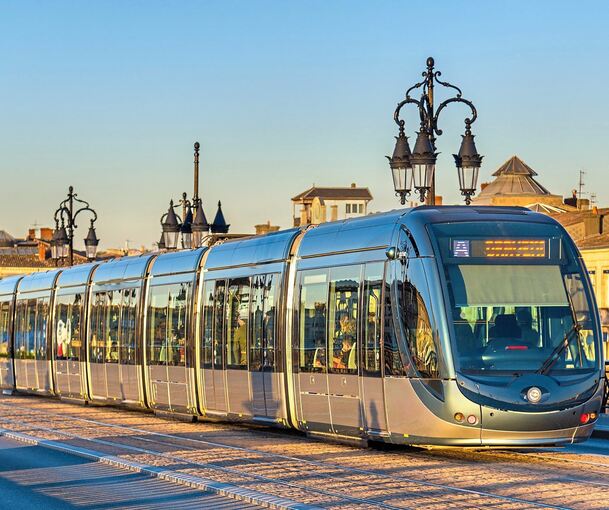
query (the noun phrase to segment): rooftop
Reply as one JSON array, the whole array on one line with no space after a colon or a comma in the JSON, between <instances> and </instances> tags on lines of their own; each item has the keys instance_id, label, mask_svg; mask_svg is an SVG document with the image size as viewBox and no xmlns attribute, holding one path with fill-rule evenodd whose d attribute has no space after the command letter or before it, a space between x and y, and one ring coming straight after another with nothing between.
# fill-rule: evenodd
<instances>
[{"instance_id":1,"label":"rooftop","mask_svg":"<svg viewBox=\"0 0 609 510\"><path fill-rule=\"evenodd\" d=\"M498 195L518 195L551 196L552 194L534 178L537 174L533 169L516 156L512 156L492 174L497 177L482 189L476 198L473 199L473 203L482 204L488 203L491 197Z\"/></svg>"},{"instance_id":2,"label":"rooftop","mask_svg":"<svg viewBox=\"0 0 609 510\"><path fill-rule=\"evenodd\" d=\"M311 200L317 197L322 199L335 200L347 200L351 199L362 200L372 200L372 196L368 188L357 187L354 182L350 187L320 187L314 186L292 198L292 201L300 201Z\"/></svg>"}]
</instances>

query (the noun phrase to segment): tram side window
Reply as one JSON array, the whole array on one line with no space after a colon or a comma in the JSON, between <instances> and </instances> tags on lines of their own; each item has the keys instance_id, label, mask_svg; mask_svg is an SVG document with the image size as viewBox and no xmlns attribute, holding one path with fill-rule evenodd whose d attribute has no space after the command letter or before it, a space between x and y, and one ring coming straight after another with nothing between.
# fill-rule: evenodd
<instances>
[{"instance_id":1,"label":"tram side window","mask_svg":"<svg viewBox=\"0 0 609 510\"><path fill-rule=\"evenodd\" d=\"M224 315L226 291L226 285L225 281L217 281L214 291L214 306L213 323L213 360L214 368L223 368L223 346L225 345L224 330Z\"/></svg>"},{"instance_id":2,"label":"tram side window","mask_svg":"<svg viewBox=\"0 0 609 510\"><path fill-rule=\"evenodd\" d=\"M383 269L384 267L382 263L377 264L369 264L365 266L365 274L363 308L363 317L364 323L363 332L364 338L362 348L362 356L363 370L366 375L373 376L381 376L381 323L382 301Z\"/></svg>"},{"instance_id":3,"label":"tram side window","mask_svg":"<svg viewBox=\"0 0 609 510\"><path fill-rule=\"evenodd\" d=\"M35 359L42 360L46 359L46 325L48 317L48 298L39 298L37 299L21 300L17 302L17 314L15 339L16 359Z\"/></svg>"},{"instance_id":4,"label":"tram side window","mask_svg":"<svg viewBox=\"0 0 609 510\"><path fill-rule=\"evenodd\" d=\"M83 295L79 293L70 295L61 295L56 297L55 320L54 328L56 347L56 359L61 360L80 360L80 350L82 345L81 328Z\"/></svg>"},{"instance_id":5,"label":"tram side window","mask_svg":"<svg viewBox=\"0 0 609 510\"><path fill-rule=\"evenodd\" d=\"M10 338L10 302L6 301L4 302L0 302L0 359L4 359L8 358L10 353L9 350L10 346L9 342Z\"/></svg>"},{"instance_id":6,"label":"tram side window","mask_svg":"<svg viewBox=\"0 0 609 510\"><path fill-rule=\"evenodd\" d=\"M357 341L359 288L361 266L349 266L330 269L330 286L329 335L330 348L332 352L332 363L329 371L336 373L346 373L357 374Z\"/></svg>"},{"instance_id":7,"label":"tram side window","mask_svg":"<svg viewBox=\"0 0 609 510\"><path fill-rule=\"evenodd\" d=\"M35 337L36 347L36 360L43 360L47 359L47 322L49 314L49 300L46 298L40 298L36 300L36 333Z\"/></svg>"},{"instance_id":8,"label":"tram side window","mask_svg":"<svg viewBox=\"0 0 609 510\"><path fill-rule=\"evenodd\" d=\"M409 349L414 364L419 373L422 377L435 378L439 377L438 355L428 314L423 298L413 282L407 280L403 283L401 295L401 304L400 308L403 312L402 316Z\"/></svg>"},{"instance_id":9,"label":"tram side window","mask_svg":"<svg viewBox=\"0 0 609 510\"><path fill-rule=\"evenodd\" d=\"M325 371L327 366L327 353L326 324L328 293L327 274L326 270L313 270L301 272L300 307L299 344L299 367L301 372Z\"/></svg>"},{"instance_id":10,"label":"tram side window","mask_svg":"<svg viewBox=\"0 0 609 510\"><path fill-rule=\"evenodd\" d=\"M16 302L15 337L15 342L14 347L15 351L14 355L16 359L27 359L27 314L26 316L27 308L27 301L21 300Z\"/></svg>"},{"instance_id":11,"label":"tram side window","mask_svg":"<svg viewBox=\"0 0 609 510\"><path fill-rule=\"evenodd\" d=\"M262 355L264 331L263 321L264 321L264 289L266 275L257 275L252 278L252 289L251 320L252 328L250 347L250 371L260 371L262 368Z\"/></svg>"},{"instance_id":12,"label":"tram side window","mask_svg":"<svg viewBox=\"0 0 609 510\"><path fill-rule=\"evenodd\" d=\"M91 313L91 323L90 328L91 334L91 338L89 346L89 358L92 363L103 363L105 358L105 340L106 332L105 313L106 291L96 292L92 295Z\"/></svg>"},{"instance_id":13,"label":"tram side window","mask_svg":"<svg viewBox=\"0 0 609 510\"><path fill-rule=\"evenodd\" d=\"M202 358L201 360L203 368L211 368L213 360L213 335L214 313L214 289L216 281L206 281L202 292L203 298L203 315L201 332L202 343L201 354Z\"/></svg>"},{"instance_id":14,"label":"tram side window","mask_svg":"<svg viewBox=\"0 0 609 510\"><path fill-rule=\"evenodd\" d=\"M180 284L156 286L151 288L150 293L149 318L149 352L148 361L150 365L185 366L186 338L187 315L191 284L186 282Z\"/></svg>"},{"instance_id":15,"label":"tram side window","mask_svg":"<svg viewBox=\"0 0 609 510\"><path fill-rule=\"evenodd\" d=\"M250 303L250 280L248 276L247 278L230 279L227 296L227 367L244 369L247 368L247 343Z\"/></svg>"},{"instance_id":16,"label":"tram side window","mask_svg":"<svg viewBox=\"0 0 609 510\"><path fill-rule=\"evenodd\" d=\"M263 368L274 368L276 361L276 330L275 330L277 314L277 287L280 275L274 274L270 274L266 276L266 281L263 290L264 313L263 324L263 330L264 340L262 358Z\"/></svg>"},{"instance_id":17,"label":"tram side window","mask_svg":"<svg viewBox=\"0 0 609 510\"><path fill-rule=\"evenodd\" d=\"M108 292L105 311L107 323L106 354L105 363L119 363L119 330L120 320L121 292L117 290Z\"/></svg>"},{"instance_id":18,"label":"tram side window","mask_svg":"<svg viewBox=\"0 0 609 510\"><path fill-rule=\"evenodd\" d=\"M120 321L120 336L119 340L120 350L120 363L127 365L136 365L136 337L137 309L139 294L139 289L135 288L122 290L122 297Z\"/></svg>"},{"instance_id":19,"label":"tram side window","mask_svg":"<svg viewBox=\"0 0 609 510\"><path fill-rule=\"evenodd\" d=\"M276 339L275 334L276 310L276 288L279 275L269 274L252 277L252 293L251 316L252 331L250 345L250 370L255 371L273 368L275 364Z\"/></svg>"},{"instance_id":20,"label":"tram side window","mask_svg":"<svg viewBox=\"0 0 609 510\"><path fill-rule=\"evenodd\" d=\"M400 317L394 317L394 312L392 306L390 291L390 284L385 281L384 302L384 340L384 354L385 376L398 376L407 375L407 371L402 361L399 351L397 333L397 321ZM393 284L398 286L398 281Z\"/></svg>"}]
</instances>

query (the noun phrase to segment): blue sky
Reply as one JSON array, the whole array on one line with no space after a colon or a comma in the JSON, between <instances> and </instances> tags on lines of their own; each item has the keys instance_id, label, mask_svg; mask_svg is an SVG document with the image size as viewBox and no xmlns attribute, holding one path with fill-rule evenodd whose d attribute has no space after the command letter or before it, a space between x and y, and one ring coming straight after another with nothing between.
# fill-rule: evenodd
<instances>
[{"instance_id":1,"label":"blue sky","mask_svg":"<svg viewBox=\"0 0 609 510\"><path fill-rule=\"evenodd\" d=\"M433 55L444 79L459 86L478 108L479 118L474 127L479 152L485 155L480 181L489 180L492 172L514 153L539 172L539 181L553 192L567 195L577 182L579 169L586 169L586 190L596 192L599 204L609 205L606 148L609 138L609 108L606 90L609 79L609 7L603 2L517 1L506 2L318 1L124 1L107 2L0 0L0 173L1 177L0 228L21 236L32 223L51 224L52 213L70 184L99 211L98 231L103 247L150 244L160 236L159 218L170 198L192 189L192 143L201 142L201 190L207 215L212 219L219 198L232 231L253 231L253 224L269 220L286 228L292 219L290 197L313 185L368 185L374 196L373 211L396 207L386 156L393 150L393 110L407 88L420 77L427 56ZM457 176L451 154L458 150L465 111L458 106L445 110L438 146L438 191L448 203L459 201ZM410 137L414 134L416 115L411 109L405 116Z\"/></svg>"}]
</instances>

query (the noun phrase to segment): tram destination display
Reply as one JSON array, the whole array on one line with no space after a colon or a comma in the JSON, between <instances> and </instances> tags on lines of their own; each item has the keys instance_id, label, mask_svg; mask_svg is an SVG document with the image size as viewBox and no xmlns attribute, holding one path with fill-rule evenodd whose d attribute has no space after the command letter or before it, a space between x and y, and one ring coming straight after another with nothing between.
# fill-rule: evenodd
<instances>
[{"instance_id":1,"label":"tram destination display","mask_svg":"<svg viewBox=\"0 0 609 510\"><path fill-rule=\"evenodd\" d=\"M548 258L547 239L524 239L502 238L489 238L485 239L452 239L451 248L451 257L460 258L521 258L525 259L538 258Z\"/></svg>"}]
</instances>

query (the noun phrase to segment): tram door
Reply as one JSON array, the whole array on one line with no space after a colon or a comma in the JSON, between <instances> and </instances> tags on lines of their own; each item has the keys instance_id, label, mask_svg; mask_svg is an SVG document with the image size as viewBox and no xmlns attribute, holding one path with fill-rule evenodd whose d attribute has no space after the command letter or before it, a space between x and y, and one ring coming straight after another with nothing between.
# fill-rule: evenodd
<instances>
[{"instance_id":1,"label":"tram door","mask_svg":"<svg viewBox=\"0 0 609 510\"><path fill-rule=\"evenodd\" d=\"M226 286L225 280L209 280L204 283L203 296L203 304L204 308L201 338L201 360L203 387L203 403L206 411L226 413L227 409L225 392L223 363L224 357L224 317Z\"/></svg>"},{"instance_id":2,"label":"tram door","mask_svg":"<svg viewBox=\"0 0 609 510\"><path fill-rule=\"evenodd\" d=\"M328 363L332 362L328 355L327 348L327 332L326 321L328 313L328 273L326 269L305 270L300 273L300 294L297 298L298 302L298 368L296 389L298 387L297 418L305 430L325 432L332 432L328 384Z\"/></svg>"},{"instance_id":3,"label":"tram door","mask_svg":"<svg viewBox=\"0 0 609 510\"><path fill-rule=\"evenodd\" d=\"M229 280L226 296L225 334L226 340L226 369L225 371L229 413L252 416L253 412L251 407L248 374L248 339L250 315L250 277L242 277Z\"/></svg>"},{"instance_id":4,"label":"tram door","mask_svg":"<svg viewBox=\"0 0 609 510\"><path fill-rule=\"evenodd\" d=\"M54 368L56 380L56 392L61 395L79 397L83 394L81 382L81 361L83 330L83 315L84 287L75 293L73 289L68 293L57 295L55 299L55 307L54 322L52 327Z\"/></svg>"},{"instance_id":5,"label":"tram door","mask_svg":"<svg viewBox=\"0 0 609 510\"><path fill-rule=\"evenodd\" d=\"M149 385L151 392L150 401L154 408L173 410L188 411L190 407L190 402L188 382L188 370L186 366L186 342L188 327L192 282L180 282L179 283L155 285L150 287L148 319L149 328L147 336L147 366Z\"/></svg>"},{"instance_id":6,"label":"tram door","mask_svg":"<svg viewBox=\"0 0 609 510\"><path fill-rule=\"evenodd\" d=\"M11 306L12 294L7 301L0 301L0 388L9 389L13 387L13 374L11 358Z\"/></svg>"},{"instance_id":7,"label":"tram door","mask_svg":"<svg viewBox=\"0 0 609 510\"><path fill-rule=\"evenodd\" d=\"M333 430L336 434L353 436L361 434L363 428L358 376L358 346L360 339L358 334L359 308L359 294L362 266L358 265L330 268L329 280L328 335L328 379L329 399Z\"/></svg>"},{"instance_id":8,"label":"tram door","mask_svg":"<svg viewBox=\"0 0 609 510\"><path fill-rule=\"evenodd\" d=\"M108 287L108 290L94 292L92 297L89 350L89 369L91 384L91 398L105 400L123 400L121 388L119 364L119 336L121 293L119 289L112 290Z\"/></svg>"},{"instance_id":9,"label":"tram door","mask_svg":"<svg viewBox=\"0 0 609 510\"><path fill-rule=\"evenodd\" d=\"M49 315L49 303L48 292L43 296L33 296L29 299L17 300L17 310L15 340L15 365L16 387L20 389L33 390L46 392L50 391L51 386L49 364L47 353L47 322Z\"/></svg>"},{"instance_id":10,"label":"tram door","mask_svg":"<svg viewBox=\"0 0 609 510\"><path fill-rule=\"evenodd\" d=\"M252 278L252 298L250 319L251 323L251 331L249 355L250 371L250 382L252 397L252 408L254 416L265 417L274 419L280 416L280 377L276 369L276 329L277 287L279 275L274 274L258 275Z\"/></svg>"},{"instance_id":11,"label":"tram door","mask_svg":"<svg viewBox=\"0 0 609 510\"><path fill-rule=\"evenodd\" d=\"M362 288L361 339L360 346L361 351L360 383L364 424L364 428L368 434L381 434L387 430L387 425L382 373L382 311L383 307L382 296L384 263L371 263L364 266L364 276Z\"/></svg>"}]
</instances>

